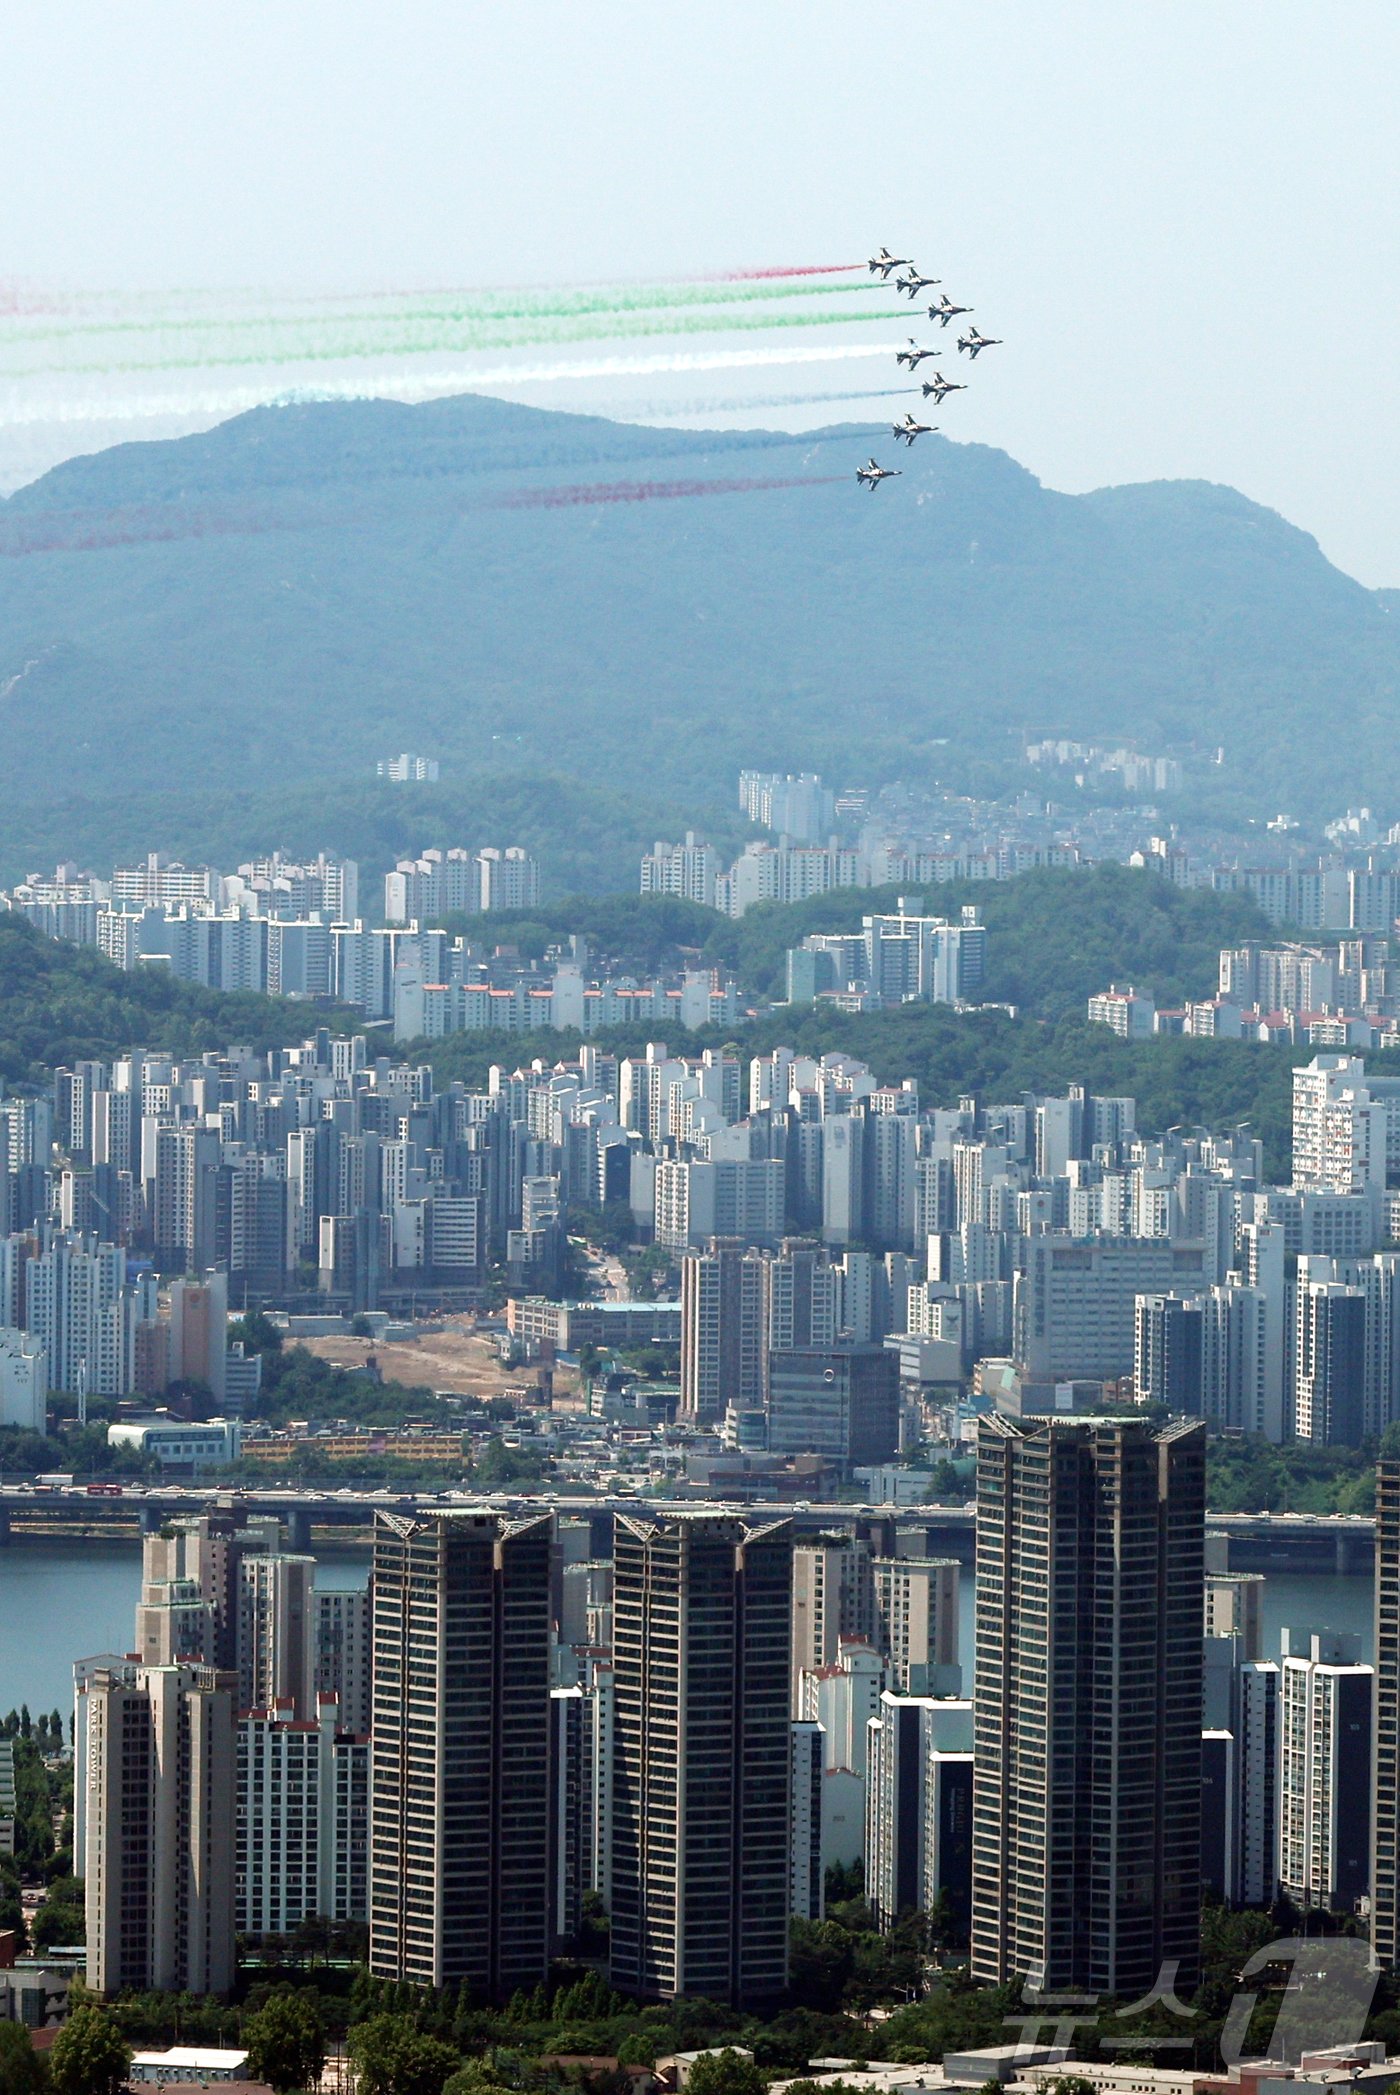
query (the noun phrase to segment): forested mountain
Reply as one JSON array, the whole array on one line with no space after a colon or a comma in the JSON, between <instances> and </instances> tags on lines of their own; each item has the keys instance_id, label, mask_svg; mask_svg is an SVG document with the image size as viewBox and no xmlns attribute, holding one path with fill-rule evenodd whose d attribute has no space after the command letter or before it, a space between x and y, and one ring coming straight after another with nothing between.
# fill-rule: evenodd
<instances>
[{"instance_id":1,"label":"forested mountain","mask_svg":"<svg viewBox=\"0 0 1400 2095\"><path fill-rule=\"evenodd\" d=\"M856 427L812 436L648 430L468 396L411 407L372 401L259 409L205 434L74 459L0 505L0 870L13 874L65 850L100 861L154 844L219 860L278 843L346 849L376 863L431 842L524 841L545 851L553 890L631 885L636 851L659 833L732 815L734 773L742 764L821 769L841 783L938 777L965 788L1012 784L1028 727L1187 751L1201 789L1254 809L1320 813L1360 797L1386 805L1400 790L1400 645L1389 593L1367 591L1330 566L1306 534L1226 488L1186 482L1057 495L1001 452L929 437L905 462L905 477L867 498L851 476L873 433ZM373 760L407 746L439 757L440 787L378 787Z\"/></svg>"}]
</instances>

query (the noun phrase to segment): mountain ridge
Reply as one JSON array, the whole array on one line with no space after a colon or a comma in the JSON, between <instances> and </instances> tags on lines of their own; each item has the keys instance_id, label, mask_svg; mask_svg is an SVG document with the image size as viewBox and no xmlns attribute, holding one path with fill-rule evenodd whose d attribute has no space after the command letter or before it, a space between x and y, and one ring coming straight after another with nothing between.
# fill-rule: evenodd
<instances>
[{"instance_id":1,"label":"mountain ridge","mask_svg":"<svg viewBox=\"0 0 1400 2095\"><path fill-rule=\"evenodd\" d=\"M197 436L118 447L67 461L0 503L0 706L12 758L0 783L0 868L42 852L189 845L238 796L249 849L341 841L317 827L340 807L351 831L369 815L374 757L408 746L440 757L443 788L413 805L438 827L411 848L495 832L483 804L522 802L525 780L559 779L563 821L536 807L526 841L561 856L558 884L630 885L635 847L670 826L722 822L740 765L822 769L842 784L937 778L960 789L1005 791L1034 782L1020 761L1021 736L1040 727L1187 755L1193 792L1240 812L1334 813L1350 799L1400 797L1400 634L1391 601L1331 567L1311 535L1221 483L1162 480L1064 495L997 448L929 436L901 461L905 478L868 496L851 477L876 437L868 423L806 433L658 430L465 395L414 406L371 400L258 408ZM583 861L569 831L597 828Z\"/></svg>"}]
</instances>

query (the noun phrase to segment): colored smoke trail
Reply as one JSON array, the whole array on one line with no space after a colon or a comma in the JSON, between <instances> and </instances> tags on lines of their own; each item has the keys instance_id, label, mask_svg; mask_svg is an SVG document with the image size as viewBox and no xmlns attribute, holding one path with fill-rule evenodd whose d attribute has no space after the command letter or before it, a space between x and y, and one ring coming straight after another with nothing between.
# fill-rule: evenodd
<instances>
[{"instance_id":1,"label":"colored smoke trail","mask_svg":"<svg viewBox=\"0 0 1400 2095\"><path fill-rule=\"evenodd\" d=\"M46 362L11 366L9 376L23 379L58 373L125 372L274 361L287 363L351 357L529 346L547 342L803 324L817 325L871 316L825 311L797 316L782 311L785 301L843 298L883 288L862 282L857 284L783 283L717 290L711 284L627 287L561 293L445 295L396 300L335 313L271 310L212 313L169 310L148 318L98 314L47 326L7 326L0 335L0 344L42 350L48 345L110 344L105 355L83 362L57 353ZM131 355L136 342L150 342L146 354Z\"/></svg>"},{"instance_id":2,"label":"colored smoke trail","mask_svg":"<svg viewBox=\"0 0 1400 2095\"><path fill-rule=\"evenodd\" d=\"M78 398L0 399L0 426L121 424L191 416L232 416L259 407L380 398L406 404L487 387L505 389L538 384L796 366L894 355L897 342L831 344L810 348L791 343L768 348L686 351L475 368L466 366L408 373L383 373L292 387L277 383L212 386L178 392L134 393L123 399L91 394Z\"/></svg>"},{"instance_id":3,"label":"colored smoke trail","mask_svg":"<svg viewBox=\"0 0 1400 2095\"><path fill-rule=\"evenodd\" d=\"M407 403L475 390L528 398L528 387L641 376L788 367L891 354L893 343L876 339L896 320L884 283L866 280L863 263L762 266L703 277L491 289L403 287L335 293L267 289L81 293L17 279L0 282L0 487L17 486L89 442L117 442L127 433L167 437L272 403L382 399ZM699 402L691 417L755 408L817 406L821 400L780 394L768 402ZM660 412L668 422L688 412L679 397ZM831 394L831 400L881 397L877 393Z\"/></svg>"},{"instance_id":4,"label":"colored smoke trail","mask_svg":"<svg viewBox=\"0 0 1400 2095\"><path fill-rule=\"evenodd\" d=\"M148 544L258 536L346 526L354 521L359 511L334 495L284 498L273 508L255 509L243 502L195 508L182 504L136 506L119 511L69 512L0 517L0 561L53 554L98 552ZM607 506L836 484L843 476L775 475L709 479L594 482L482 494L461 502L458 513L464 516L489 510L523 510Z\"/></svg>"},{"instance_id":5,"label":"colored smoke trail","mask_svg":"<svg viewBox=\"0 0 1400 2095\"><path fill-rule=\"evenodd\" d=\"M836 484L842 476L815 476L595 483L515 492L498 497L489 505L513 509L536 508L554 509L599 504L611 505Z\"/></svg>"},{"instance_id":6,"label":"colored smoke trail","mask_svg":"<svg viewBox=\"0 0 1400 2095\"><path fill-rule=\"evenodd\" d=\"M805 329L867 323L874 316L864 313L757 313L725 311L720 318L714 313L670 315L663 323L653 314L602 313L555 323L546 329L536 324L459 327L420 327L400 334L286 346L161 355L135 359L100 358L87 362L0 368L0 375L19 381L63 375L93 377L208 369L238 369L270 364L299 365L449 353L461 354L582 342Z\"/></svg>"},{"instance_id":7,"label":"colored smoke trail","mask_svg":"<svg viewBox=\"0 0 1400 2095\"><path fill-rule=\"evenodd\" d=\"M665 418L712 413L736 413L774 408L864 401L908 396L919 391L918 387L903 386L869 390L845 390L757 395L732 394L708 400L647 403L644 408L632 407L628 414L635 417L643 412ZM618 411L615 407L610 410L615 416Z\"/></svg>"},{"instance_id":8,"label":"colored smoke trail","mask_svg":"<svg viewBox=\"0 0 1400 2095\"><path fill-rule=\"evenodd\" d=\"M739 282L800 277L813 277L848 273L866 269L867 265L861 261L847 264L814 265L786 268L777 267L743 270L728 273L718 280L729 282Z\"/></svg>"},{"instance_id":9,"label":"colored smoke trail","mask_svg":"<svg viewBox=\"0 0 1400 2095\"><path fill-rule=\"evenodd\" d=\"M142 544L296 531L309 520L305 517L256 514L239 508L197 510L174 505L85 515L72 513L11 519L0 517L0 559L15 559L50 553L103 551Z\"/></svg>"}]
</instances>

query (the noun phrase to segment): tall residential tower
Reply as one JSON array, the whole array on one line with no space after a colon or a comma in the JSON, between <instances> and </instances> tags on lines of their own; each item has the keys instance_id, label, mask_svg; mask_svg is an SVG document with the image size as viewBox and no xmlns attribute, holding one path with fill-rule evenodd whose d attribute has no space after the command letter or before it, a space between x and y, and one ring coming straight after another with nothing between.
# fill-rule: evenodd
<instances>
[{"instance_id":1,"label":"tall residential tower","mask_svg":"<svg viewBox=\"0 0 1400 2095\"><path fill-rule=\"evenodd\" d=\"M992 1416L979 1426L972 1953L973 1977L995 1984L1026 1976L1041 1988L1128 1995L1149 1990L1167 1960L1177 1960L1179 1991L1191 1990L1199 1953L1203 1566L1205 1426L1178 1422L1157 1432L1138 1419Z\"/></svg>"}]
</instances>

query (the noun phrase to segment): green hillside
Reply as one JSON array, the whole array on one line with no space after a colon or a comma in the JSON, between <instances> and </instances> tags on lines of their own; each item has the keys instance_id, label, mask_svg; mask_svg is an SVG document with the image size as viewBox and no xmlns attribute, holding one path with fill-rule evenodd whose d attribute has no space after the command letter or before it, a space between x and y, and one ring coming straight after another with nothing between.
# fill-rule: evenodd
<instances>
[{"instance_id":1,"label":"green hillside","mask_svg":"<svg viewBox=\"0 0 1400 2095\"><path fill-rule=\"evenodd\" d=\"M982 1001L1013 1003L1025 1015L1044 1019L1083 1014L1087 998L1115 981L1135 983L1165 1008L1215 994L1220 946L1270 935L1270 924L1248 896L1177 888L1153 874L1110 863L1090 868L1036 871L1002 883L958 882L932 887L920 899L927 914L955 917L964 904L976 905L989 931L988 973L979 994ZM895 910L901 897L895 888L840 890L790 905L759 904L737 921L671 896L574 896L523 914L504 914L492 920L492 935L514 942L526 957L539 957L550 942L583 932L597 951L644 973L694 962L733 972L744 998L768 1002L785 997L785 953L809 934L859 931L864 915ZM450 920L451 930L481 936L481 922L463 917Z\"/></svg>"},{"instance_id":2,"label":"green hillside","mask_svg":"<svg viewBox=\"0 0 1400 2095\"><path fill-rule=\"evenodd\" d=\"M303 1004L243 993L226 994L176 982L164 970L146 968L127 974L95 952L41 937L20 917L0 913L0 1084L39 1083L54 1068L85 1059L107 1059L138 1046L192 1057L237 1043L259 1050L296 1043L327 1016Z\"/></svg>"},{"instance_id":3,"label":"green hillside","mask_svg":"<svg viewBox=\"0 0 1400 2095\"><path fill-rule=\"evenodd\" d=\"M639 848L687 823L737 832L733 777L740 765L819 768L840 783L939 779L969 790L1022 784L1021 732L1050 729L1185 751L1193 794L1234 810L1316 813L1400 798L1400 641L1388 601L1332 569L1310 537L1225 487L1178 482L1061 496L994 449L926 439L897 485L868 500L850 478L868 429L801 436L649 430L467 397L408 407L375 401L260 409L206 434L74 459L0 506L0 715L5 734L0 871L20 872L63 851L103 860L153 845L220 858L276 844L347 849L373 863L430 843L520 840L545 851L552 889L630 887ZM406 746L438 756L445 775L436 789L377 787L374 759ZM602 482L620 499L575 501Z\"/></svg>"}]
</instances>

